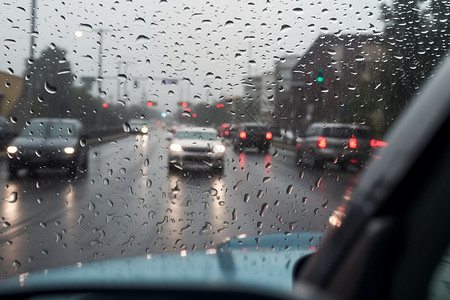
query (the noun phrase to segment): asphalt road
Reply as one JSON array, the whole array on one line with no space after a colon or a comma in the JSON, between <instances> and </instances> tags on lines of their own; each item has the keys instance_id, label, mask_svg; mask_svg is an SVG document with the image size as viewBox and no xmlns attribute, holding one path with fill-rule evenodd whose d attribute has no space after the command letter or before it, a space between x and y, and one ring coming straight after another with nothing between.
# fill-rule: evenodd
<instances>
[{"instance_id":1,"label":"asphalt road","mask_svg":"<svg viewBox=\"0 0 450 300\"><path fill-rule=\"evenodd\" d=\"M255 151L247 151L239 155L229 147L226 152L227 160L224 175L214 174L203 168L186 172L168 173L167 162L168 132L160 128L152 128L148 136L132 135L92 147L89 153L89 171L73 179L58 170L44 170L31 177L24 170L19 178L9 181L6 157L0 163L0 278L5 278L26 272L91 261L185 250L190 251L214 247L227 239L261 234L312 231L323 231L328 225L328 218L357 181L357 173L342 172L337 169L303 170L295 165L293 152L273 147L268 154L260 154Z\"/></svg>"}]
</instances>

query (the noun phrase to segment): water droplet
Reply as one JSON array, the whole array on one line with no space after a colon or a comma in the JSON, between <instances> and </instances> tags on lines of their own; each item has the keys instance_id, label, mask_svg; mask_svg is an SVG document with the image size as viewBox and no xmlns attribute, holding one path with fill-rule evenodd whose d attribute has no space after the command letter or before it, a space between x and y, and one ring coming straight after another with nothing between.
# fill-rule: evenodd
<instances>
[{"instance_id":1,"label":"water droplet","mask_svg":"<svg viewBox=\"0 0 450 300\"><path fill-rule=\"evenodd\" d=\"M285 24L283 25L282 25L280 30L281 32L285 32L291 29L293 27L289 26L291 25Z\"/></svg>"},{"instance_id":2,"label":"water droplet","mask_svg":"<svg viewBox=\"0 0 450 300\"><path fill-rule=\"evenodd\" d=\"M117 77L119 79L120 83L126 82L128 78L127 77L125 74L118 74Z\"/></svg>"},{"instance_id":3,"label":"water droplet","mask_svg":"<svg viewBox=\"0 0 450 300\"><path fill-rule=\"evenodd\" d=\"M288 185L287 190L286 188L286 193L288 194L292 194L291 193L293 189L293 185Z\"/></svg>"},{"instance_id":4,"label":"water droplet","mask_svg":"<svg viewBox=\"0 0 450 300\"><path fill-rule=\"evenodd\" d=\"M263 183L265 183L269 181L270 181L271 178L269 177L264 177L263 179Z\"/></svg>"},{"instance_id":5,"label":"water droplet","mask_svg":"<svg viewBox=\"0 0 450 300\"><path fill-rule=\"evenodd\" d=\"M56 87L52 86L47 80L44 84L44 87L46 91L50 94L56 94L57 90Z\"/></svg>"},{"instance_id":6,"label":"water droplet","mask_svg":"<svg viewBox=\"0 0 450 300\"><path fill-rule=\"evenodd\" d=\"M319 208L315 208L314 211L314 215L318 215L319 211Z\"/></svg>"},{"instance_id":7,"label":"water droplet","mask_svg":"<svg viewBox=\"0 0 450 300\"><path fill-rule=\"evenodd\" d=\"M261 208L260 212L260 216L263 217L265 212L268 208L268 203L264 203Z\"/></svg>"},{"instance_id":8,"label":"water droplet","mask_svg":"<svg viewBox=\"0 0 450 300\"><path fill-rule=\"evenodd\" d=\"M103 183L105 186L109 185L109 179L105 178L104 177Z\"/></svg>"},{"instance_id":9,"label":"water droplet","mask_svg":"<svg viewBox=\"0 0 450 300\"><path fill-rule=\"evenodd\" d=\"M18 193L14 191L15 192L12 192L10 196L5 199L10 203L15 203L18 199Z\"/></svg>"},{"instance_id":10,"label":"water droplet","mask_svg":"<svg viewBox=\"0 0 450 300\"><path fill-rule=\"evenodd\" d=\"M308 197L303 197L302 199L302 203L306 204L308 199L306 198Z\"/></svg>"},{"instance_id":11,"label":"water droplet","mask_svg":"<svg viewBox=\"0 0 450 300\"><path fill-rule=\"evenodd\" d=\"M138 44L142 44L148 42L150 40L147 36L143 35L139 35L136 39L136 43Z\"/></svg>"},{"instance_id":12,"label":"water droplet","mask_svg":"<svg viewBox=\"0 0 450 300\"><path fill-rule=\"evenodd\" d=\"M257 198L262 198L262 197L264 194L265 193L261 190L259 190L257 194Z\"/></svg>"},{"instance_id":13,"label":"water droplet","mask_svg":"<svg viewBox=\"0 0 450 300\"><path fill-rule=\"evenodd\" d=\"M84 219L84 215L82 214L80 214L77 220L79 226L80 226Z\"/></svg>"},{"instance_id":14,"label":"water droplet","mask_svg":"<svg viewBox=\"0 0 450 300\"><path fill-rule=\"evenodd\" d=\"M319 188L323 178L323 176L322 176L318 178L315 183L315 186Z\"/></svg>"},{"instance_id":15,"label":"water droplet","mask_svg":"<svg viewBox=\"0 0 450 300\"><path fill-rule=\"evenodd\" d=\"M12 263L13 266L15 270L18 270L21 266L22 265L18 260L14 260Z\"/></svg>"},{"instance_id":16,"label":"water droplet","mask_svg":"<svg viewBox=\"0 0 450 300\"><path fill-rule=\"evenodd\" d=\"M235 221L237 220L237 209L235 208L232 213L232 220Z\"/></svg>"},{"instance_id":17,"label":"water droplet","mask_svg":"<svg viewBox=\"0 0 450 300\"><path fill-rule=\"evenodd\" d=\"M124 132L128 132L127 133L131 131L131 128L129 124L127 123L129 122L126 122L123 124L123 128Z\"/></svg>"},{"instance_id":18,"label":"water droplet","mask_svg":"<svg viewBox=\"0 0 450 300\"><path fill-rule=\"evenodd\" d=\"M151 188L152 184L152 181L149 179L147 179L146 183L146 187L149 188Z\"/></svg>"},{"instance_id":19,"label":"water droplet","mask_svg":"<svg viewBox=\"0 0 450 300\"><path fill-rule=\"evenodd\" d=\"M247 202L245 203L249 202L250 198L250 195L249 194L245 194L244 197L244 202Z\"/></svg>"}]
</instances>

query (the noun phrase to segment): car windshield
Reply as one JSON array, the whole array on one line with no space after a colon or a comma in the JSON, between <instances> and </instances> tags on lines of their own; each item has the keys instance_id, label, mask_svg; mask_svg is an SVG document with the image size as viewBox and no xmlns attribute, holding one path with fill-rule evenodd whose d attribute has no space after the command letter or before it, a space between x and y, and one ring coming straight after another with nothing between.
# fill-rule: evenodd
<instances>
[{"instance_id":1,"label":"car windshield","mask_svg":"<svg viewBox=\"0 0 450 300\"><path fill-rule=\"evenodd\" d=\"M276 290L289 289L297 257L315 250L327 230L340 226L354 189L387 145L386 134L449 54L449 1L426 0L347 0L297 1L113 0L81 1L3 0L0 6L0 115L10 130L0 130L0 286L4 280L52 272L55 268L74 266L83 272L86 265L115 260L141 258L152 263L151 267L128 268L139 274L122 273L120 268L103 273L105 282L114 275L125 277L121 283L133 285L132 278L155 273L153 280L181 278L194 280L196 274L207 272L211 257L222 256L224 242L239 248L243 255L228 269L222 266L221 280L239 279L245 270L255 270L248 280ZM158 265L166 255L177 271ZM198 254L198 264L188 265L190 256ZM252 257L253 249L265 254L263 259ZM219 280L215 272L203 281ZM38 120L54 120L48 127Z\"/></svg>"},{"instance_id":2,"label":"car windshield","mask_svg":"<svg viewBox=\"0 0 450 300\"><path fill-rule=\"evenodd\" d=\"M44 123L39 122L37 123L32 123L23 130L21 131L20 135L25 137L29 136L38 137L46 137L47 135L47 133L48 127L43 124Z\"/></svg>"},{"instance_id":3,"label":"car windshield","mask_svg":"<svg viewBox=\"0 0 450 300\"><path fill-rule=\"evenodd\" d=\"M74 126L73 126L69 124L62 124L54 123L49 126L49 137L70 137L74 136Z\"/></svg>"},{"instance_id":4,"label":"car windshield","mask_svg":"<svg viewBox=\"0 0 450 300\"><path fill-rule=\"evenodd\" d=\"M209 140L213 140L217 139L217 134L213 132L195 131L177 131L176 134L176 138L181 139L192 139Z\"/></svg>"}]
</instances>

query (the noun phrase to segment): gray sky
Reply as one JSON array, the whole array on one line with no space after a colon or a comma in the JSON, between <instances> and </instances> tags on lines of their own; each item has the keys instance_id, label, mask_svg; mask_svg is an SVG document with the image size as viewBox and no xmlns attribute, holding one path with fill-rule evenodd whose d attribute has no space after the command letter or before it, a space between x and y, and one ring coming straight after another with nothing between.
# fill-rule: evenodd
<instances>
[{"instance_id":1,"label":"gray sky","mask_svg":"<svg viewBox=\"0 0 450 300\"><path fill-rule=\"evenodd\" d=\"M302 54L320 33L372 33L382 30L378 9L379 0L333 1L277 1L273 0L231 1L147 1L143 0L123 1L49 1L37 0L38 5L36 50L38 54L51 43L66 50L74 73L78 77L97 75L98 37L95 32L86 32L80 39L73 34L80 29L80 24L88 24L94 28L107 29L103 43L104 51L103 67L105 76L117 76L118 65L127 63L126 74L129 78L153 76L155 81L148 81L134 89L132 79L128 84L128 93L132 101L149 100L159 101L161 110L165 105L172 110L175 102L196 96L197 101L206 100L206 93L209 89L215 99L221 95L241 94L240 80L245 77L249 69L252 75L272 70L277 58L291 54ZM0 8L1 38L3 46L0 51L0 70L13 69L16 75L23 76L24 62L29 53L30 1L3 1ZM104 79L107 101L117 101L117 80ZM190 78L177 86L162 86L158 77ZM249 64L249 56L255 63Z\"/></svg>"}]
</instances>

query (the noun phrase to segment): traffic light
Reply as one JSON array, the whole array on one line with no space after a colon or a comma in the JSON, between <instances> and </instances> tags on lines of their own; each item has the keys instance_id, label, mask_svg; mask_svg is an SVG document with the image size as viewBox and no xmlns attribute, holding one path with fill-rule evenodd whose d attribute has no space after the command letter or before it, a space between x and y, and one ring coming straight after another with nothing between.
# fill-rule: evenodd
<instances>
[{"instance_id":1,"label":"traffic light","mask_svg":"<svg viewBox=\"0 0 450 300\"><path fill-rule=\"evenodd\" d=\"M147 105L148 107L152 107L153 105L154 104L150 101L147 101Z\"/></svg>"},{"instance_id":2,"label":"traffic light","mask_svg":"<svg viewBox=\"0 0 450 300\"><path fill-rule=\"evenodd\" d=\"M109 106L109 104L104 102L102 105L103 108L108 108Z\"/></svg>"},{"instance_id":3,"label":"traffic light","mask_svg":"<svg viewBox=\"0 0 450 300\"><path fill-rule=\"evenodd\" d=\"M188 106L188 102L182 102L181 105L182 107L186 108Z\"/></svg>"},{"instance_id":4,"label":"traffic light","mask_svg":"<svg viewBox=\"0 0 450 300\"><path fill-rule=\"evenodd\" d=\"M324 81L324 78L323 69L319 69L317 75L317 81L320 82L320 83Z\"/></svg>"},{"instance_id":5,"label":"traffic light","mask_svg":"<svg viewBox=\"0 0 450 300\"><path fill-rule=\"evenodd\" d=\"M219 108L224 108L224 104L217 104L216 107Z\"/></svg>"}]
</instances>

